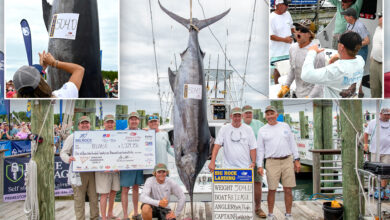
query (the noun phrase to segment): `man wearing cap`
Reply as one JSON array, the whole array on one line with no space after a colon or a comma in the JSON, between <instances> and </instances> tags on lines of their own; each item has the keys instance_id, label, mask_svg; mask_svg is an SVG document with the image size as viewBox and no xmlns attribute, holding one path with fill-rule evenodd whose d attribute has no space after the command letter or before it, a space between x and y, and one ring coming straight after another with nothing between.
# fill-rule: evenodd
<instances>
[{"instance_id":1,"label":"man wearing cap","mask_svg":"<svg viewBox=\"0 0 390 220\"><path fill-rule=\"evenodd\" d=\"M116 192L120 190L119 173L117 172L95 172L96 188L97 193L100 194L100 207L102 218L103 220L107 219L114 219L118 218L113 215L113 207L115 200ZM104 117L104 130L114 130L115 126L115 117L110 114ZM109 199L108 214L106 213L107 201L108 197Z\"/></svg>"},{"instance_id":2,"label":"man wearing cap","mask_svg":"<svg viewBox=\"0 0 390 220\"><path fill-rule=\"evenodd\" d=\"M168 177L169 172L165 164L159 163L154 168L153 173L153 177L151 177L146 180L140 200L143 204L141 205L142 215L143 220L152 220L152 218L165 219L174 219L181 214L185 204L185 196L179 185L173 180ZM178 199L176 211L174 212L167 208L168 206L171 194L175 195Z\"/></svg>"},{"instance_id":3,"label":"man wearing cap","mask_svg":"<svg viewBox=\"0 0 390 220\"><path fill-rule=\"evenodd\" d=\"M347 23L345 19L340 13L349 8L351 8L355 9L357 15L359 15L362 7L363 1L364 0L329 0L330 3L334 5L337 9L335 21L335 28L333 34L332 48L337 50L338 46L338 42L340 35L344 33L346 29Z\"/></svg>"},{"instance_id":4,"label":"man wearing cap","mask_svg":"<svg viewBox=\"0 0 390 220\"><path fill-rule=\"evenodd\" d=\"M255 212L260 218L264 218L267 216L261 208L262 187L262 176L260 175L256 172L254 172L254 192L255 208ZM253 131L256 138L257 140L257 135L258 131L264 124L260 121L256 119L253 119L253 110L252 106L248 105L247 105L242 108L243 112L243 123L251 127ZM257 167L255 165L255 171L257 171Z\"/></svg>"},{"instance_id":5,"label":"man wearing cap","mask_svg":"<svg viewBox=\"0 0 390 220\"><path fill-rule=\"evenodd\" d=\"M362 39L362 46L358 53L358 55L362 56L363 60L366 62L368 54L368 45L370 42L370 34L364 24L359 20L355 9L351 7L344 11L340 13L340 14L344 16L344 17L347 22L347 31L352 31L358 33L359 35ZM359 98L363 98L364 94L362 88L362 84L360 84L359 91ZM356 89L355 87L356 85L351 89Z\"/></svg>"},{"instance_id":6,"label":"man wearing cap","mask_svg":"<svg viewBox=\"0 0 390 220\"><path fill-rule=\"evenodd\" d=\"M342 97L340 93L344 90L349 88L352 84L357 83L357 87L359 87L363 76L365 62L362 57L357 54L361 47L362 38L356 32L346 32L340 36L338 47L338 53L334 56L338 60L331 64L322 68L314 69L314 63L316 55L325 50L319 48L317 44L315 44L308 48L308 52L305 59L302 69L301 78L305 81L311 83L322 85L324 86L324 98L340 98Z\"/></svg>"},{"instance_id":7,"label":"man wearing cap","mask_svg":"<svg viewBox=\"0 0 390 220\"><path fill-rule=\"evenodd\" d=\"M164 131L160 131L159 127L160 121L158 116L156 115L150 115L148 118L148 129L154 130L156 134L155 138L156 138L155 152L156 164L160 163L167 164L168 164L168 154L169 154L174 157L174 151L169 140L169 138L168 133ZM144 179L148 179L147 178L152 176L152 170L145 170L143 171L144 175Z\"/></svg>"},{"instance_id":8,"label":"man wearing cap","mask_svg":"<svg viewBox=\"0 0 390 220\"><path fill-rule=\"evenodd\" d=\"M284 194L286 209L286 213L285 215L286 219L292 219L291 211L292 207L292 188L296 186L294 170L299 173L300 168L299 155L294 136L288 124L277 121L278 114L276 108L273 106L267 106L265 110L265 117L268 123L261 128L258 133L257 146L257 159L258 173L262 175L264 174L263 167L263 159L266 158L266 164L268 188L268 209L269 213L267 219L276 219L273 214L275 198L275 192L281 179L284 190Z\"/></svg>"},{"instance_id":9,"label":"man wearing cap","mask_svg":"<svg viewBox=\"0 0 390 220\"><path fill-rule=\"evenodd\" d=\"M85 199L87 193L89 198L90 212L90 219L95 220L99 218L98 197L96 192L95 173L93 172L80 172L79 175L81 179L81 186L73 185L72 186L74 194L74 206L76 218L78 220L85 220ZM74 138L74 134L70 134L65 141L62 149L60 153L60 156L63 161L68 164L76 160L72 155L73 142ZM88 116L81 116L78 121L78 130L85 131L90 131L90 120Z\"/></svg>"},{"instance_id":10,"label":"man wearing cap","mask_svg":"<svg viewBox=\"0 0 390 220\"><path fill-rule=\"evenodd\" d=\"M138 207L139 189L139 185L144 184L143 171L141 170L133 170L129 171L120 171L120 185L122 188L121 199L123 211L124 219L128 219L128 193L131 186L132 188L132 198L134 214L132 217L133 220L142 220L141 215L138 214ZM137 112L131 112L128 118L128 130L139 130L138 126L140 122L139 115Z\"/></svg>"},{"instance_id":11,"label":"man wearing cap","mask_svg":"<svg viewBox=\"0 0 390 220\"><path fill-rule=\"evenodd\" d=\"M294 34L297 41L296 43L293 43L289 51L290 70L288 76L287 80L278 94L278 97L281 98L288 92L290 91L290 87L294 80L296 84L296 89L295 93L298 98L323 98L323 86L314 84L303 81L301 78L302 67L309 48L314 44L312 41L316 35L310 30L311 21L307 19L308 20L302 20L298 23L294 23L296 32ZM325 66L325 57L324 53L320 53L316 55L314 62L314 66L317 70L317 68L321 68Z\"/></svg>"},{"instance_id":12,"label":"man wearing cap","mask_svg":"<svg viewBox=\"0 0 390 220\"><path fill-rule=\"evenodd\" d=\"M382 24L383 20L381 12L379 15L378 13L378 26L375 30L375 32L373 36L373 40L371 53L370 60L370 66L369 70L370 74L370 83L371 97L374 98L382 98L382 86L383 78L382 65L383 59L382 55L383 41L383 31Z\"/></svg>"},{"instance_id":13,"label":"man wearing cap","mask_svg":"<svg viewBox=\"0 0 390 220\"><path fill-rule=\"evenodd\" d=\"M242 123L242 111L240 107L236 107L232 109L230 116L232 120L231 124L224 125L218 133L212 153L212 157L209 166L210 171L213 172L215 169L215 162L220 148L224 146L223 155L224 153L223 168L254 168L256 164L256 139L253 131L251 127L247 125Z\"/></svg>"},{"instance_id":14,"label":"man wearing cap","mask_svg":"<svg viewBox=\"0 0 390 220\"><path fill-rule=\"evenodd\" d=\"M275 0L275 7L276 7L275 11L271 13L269 18L270 20L270 26L269 30L270 34L269 56L271 57L271 61L276 60L280 57L288 55L291 44L293 41L292 35L293 31L293 21L291 16L289 12L287 11L288 7L288 0ZM274 73L274 80L275 84L278 84L278 79L280 76L279 72L275 68Z\"/></svg>"},{"instance_id":15,"label":"man wearing cap","mask_svg":"<svg viewBox=\"0 0 390 220\"><path fill-rule=\"evenodd\" d=\"M382 108L380 113L379 120L379 149L377 149L378 145L377 143L376 130L376 120L371 120L366 128L364 132L364 151L371 151L371 161L381 162L386 164L390 164L390 121L389 123L390 115L390 108ZM387 180L381 180L381 187L385 188L387 185ZM385 194L384 189L382 192L381 199L390 199ZM378 192L375 193L375 198L379 198ZM379 161L377 161L377 152L379 152ZM369 136L371 136L370 145L368 143Z\"/></svg>"}]
</instances>

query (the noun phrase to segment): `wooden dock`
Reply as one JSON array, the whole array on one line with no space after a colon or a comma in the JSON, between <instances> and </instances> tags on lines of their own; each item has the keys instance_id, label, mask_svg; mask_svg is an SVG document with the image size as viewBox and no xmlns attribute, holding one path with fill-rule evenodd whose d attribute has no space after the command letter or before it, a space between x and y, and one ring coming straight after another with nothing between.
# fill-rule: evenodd
<instances>
[{"instance_id":1,"label":"wooden dock","mask_svg":"<svg viewBox=\"0 0 390 220\"><path fill-rule=\"evenodd\" d=\"M294 219L301 220L322 220L323 216L322 203L325 201L318 200L316 201L294 201L292 212ZM24 201L18 201L16 202L0 202L0 219L5 220L27 219L24 215L23 208ZM73 200L56 200L55 205L55 213L56 219L63 220L61 219L70 220L75 219L73 205ZM194 213L197 220L212 220L212 209L211 202L197 202L193 205L195 209ZM285 208L283 201L277 201L275 205L274 213L277 219L284 219ZM116 202L114 205L114 214L119 217L123 218L122 213L122 207L120 202ZM180 219L190 218L190 203L187 202L182 215ZM390 212L390 201L385 201L382 206L382 211L386 211L389 214ZM376 215L376 204L375 200L371 199L371 209ZM89 204L86 202L86 218L89 219ZM266 201L262 201L262 209L267 212L267 205ZM131 199L129 199L130 213L131 211L129 218L133 214L132 209ZM170 203L171 208L175 209L176 203ZM390 219L390 215L388 216L383 219ZM256 217L254 219L256 220L261 219ZM367 208L366 215L368 212L368 206ZM139 209L141 204L139 203Z\"/></svg>"}]
</instances>

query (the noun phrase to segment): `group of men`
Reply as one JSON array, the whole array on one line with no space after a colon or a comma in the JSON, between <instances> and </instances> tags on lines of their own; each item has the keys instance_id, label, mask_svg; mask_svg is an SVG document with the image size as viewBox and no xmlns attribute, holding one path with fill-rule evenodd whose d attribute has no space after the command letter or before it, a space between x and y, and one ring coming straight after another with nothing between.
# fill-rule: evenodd
<instances>
[{"instance_id":1,"label":"group of men","mask_svg":"<svg viewBox=\"0 0 390 220\"><path fill-rule=\"evenodd\" d=\"M255 213L260 217L270 219L275 219L273 212L275 200L275 194L280 181L282 182L285 198L286 210L285 219L293 219L291 213L293 197L292 196L292 188L296 186L295 173L300 171L300 160L298 151L294 136L288 124L277 121L278 115L277 109L273 106L267 106L265 110L266 125L253 118L253 110L251 106L247 105L242 108L237 107L232 109L231 114L232 123L222 127L219 132L216 138L209 167L210 171L214 171L216 158L221 147L223 147L223 154L224 158L222 168L254 168L256 172L254 178L255 186ZM268 185L268 214L267 216L261 208L262 176L264 175L264 166L266 169L266 173Z\"/></svg>"},{"instance_id":2,"label":"group of men","mask_svg":"<svg viewBox=\"0 0 390 220\"><path fill-rule=\"evenodd\" d=\"M153 171L149 170L116 171L102 172L87 172L73 173L70 178L76 176L77 180L70 180L74 193L74 207L77 220L85 219L85 200L86 194L88 194L90 207L90 219L99 219L98 194L100 194L100 205L101 219L129 219L128 214L128 193L131 186L132 188L132 198L134 209L133 220L150 220L159 213L163 213L166 219L173 219L180 214L184 206L185 200L184 194L179 186L173 181L166 177L169 172L166 166L168 162L168 153L173 155L173 150L167 133L159 130L159 116L152 115L148 117L148 129L155 130L156 134L156 143L155 147L156 165ZM70 163L76 159L72 156L73 140L73 133L65 141L60 154L62 160L66 163ZM113 207L116 194L122 187L121 200L123 211L123 218L116 217L113 213ZM128 118L128 130L139 130L138 126L140 122L140 118L138 112L132 112ZM86 116L81 116L78 121L78 130L87 131L91 129L90 119ZM104 116L104 130L115 130L115 118L112 114ZM179 199L179 204L174 213L167 207L172 192ZM141 210L142 218L138 211L138 201L142 202ZM144 184L142 195L139 198L139 186ZM107 200L108 202L108 212L107 209Z\"/></svg>"},{"instance_id":3,"label":"group of men","mask_svg":"<svg viewBox=\"0 0 390 220\"><path fill-rule=\"evenodd\" d=\"M358 97L364 97L361 84L364 73L364 69L368 54L368 44L370 44L370 34L362 22L358 19L360 11L362 7L363 0L329 0L337 8L334 34L332 43L333 49L337 49L338 53L329 60L329 65L325 66L325 60L324 49L320 49L317 44L313 43L314 35L312 22L308 19L293 23L292 17L288 11L288 0L275 0L275 11L270 14L270 53L271 61L275 61L281 59L289 57L290 65L289 73L287 79L283 84L277 96L280 98L284 97L290 90L291 84L295 79L296 87L295 96L298 98L342 98L353 97L358 89ZM382 98L382 41L382 14L378 14L379 22L373 38L370 62L370 80L371 98ZM273 73L275 84L278 84L280 75L276 68ZM296 43L293 42L295 38Z\"/></svg>"}]
</instances>

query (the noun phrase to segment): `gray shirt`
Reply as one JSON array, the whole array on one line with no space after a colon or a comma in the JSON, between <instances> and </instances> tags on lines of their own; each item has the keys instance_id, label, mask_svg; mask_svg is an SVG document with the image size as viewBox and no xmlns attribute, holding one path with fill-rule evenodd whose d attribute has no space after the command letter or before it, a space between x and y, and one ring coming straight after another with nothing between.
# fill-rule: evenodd
<instances>
[{"instance_id":1,"label":"gray shirt","mask_svg":"<svg viewBox=\"0 0 390 220\"><path fill-rule=\"evenodd\" d=\"M303 48L300 48L298 43L294 43L291 47L289 51L290 59L290 71L287 78L286 85L290 87L294 79L296 83L296 94L298 98L304 98L308 95L308 98L323 98L323 87L320 85L309 83L302 80L301 77L302 67L306 57L308 50L308 48L314 44L312 41L310 44ZM317 54L315 59L314 64L315 69L325 67L325 57L324 52L321 53Z\"/></svg>"},{"instance_id":2,"label":"gray shirt","mask_svg":"<svg viewBox=\"0 0 390 220\"><path fill-rule=\"evenodd\" d=\"M359 34L363 41L366 37L369 37L369 33L367 29L363 23L358 19L354 24L347 24L347 30L353 31Z\"/></svg>"},{"instance_id":3,"label":"gray shirt","mask_svg":"<svg viewBox=\"0 0 390 220\"><path fill-rule=\"evenodd\" d=\"M177 197L178 201L177 207L175 213L176 217L178 217L182 211L184 207L185 203L185 196L179 185L172 180L168 177L166 177L165 182L161 184L158 183L155 176L154 176L147 179L144 186L140 199L141 202L152 205L158 207L159 205L159 201L163 199L163 198L167 199L169 204L170 195L173 194Z\"/></svg>"}]
</instances>

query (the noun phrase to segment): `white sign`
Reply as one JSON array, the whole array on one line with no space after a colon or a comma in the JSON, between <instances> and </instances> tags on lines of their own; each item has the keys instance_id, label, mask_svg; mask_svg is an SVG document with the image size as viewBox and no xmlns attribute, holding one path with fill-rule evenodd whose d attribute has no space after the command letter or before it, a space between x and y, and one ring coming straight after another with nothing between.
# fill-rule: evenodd
<instances>
[{"instance_id":1,"label":"white sign","mask_svg":"<svg viewBox=\"0 0 390 220\"><path fill-rule=\"evenodd\" d=\"M202 98L202 85L190 84L184 84L184 94L183 94L185 99L194 99L201 100Z\"/></svg>"},{"instance_id":2,"label":"white sign","mask_svg":"<svg viewBox=\"0 0 390 220\"><path fill-rule=\"evenodd\" d=\"M118 131L74 131L74 138L73 155L76 160L72 162L72 166L74 172L102 171L119 170L134 170L153 169L155 165L155 131L153 130L146 131L142 130L122 130Z\"/></svg>"},{"instance_id":3,"label":"white sign","mask_svg":"<svg viewBox=\"0 0 390 220\"><path fill-rule=\"evenodd\" d=\"M252 220L254 216L253 203L253 169L215 169L213 177L213 185L212 192L213 220L234 220L243 219Z\"/></svg>"},{"instance_id":4,"label":"white sign","mask_svg":"<svg viewBox=\"0 0 390 220\"><path fill-rule=\"evenodd\" d=\"M79 14L75 13L63 13L59 14L55 14L53 15L51 25L50 24L49 38L53 38L68 39L74 40L76 39L76 35L79 17Z\"/></svg>"}]
</instances>

